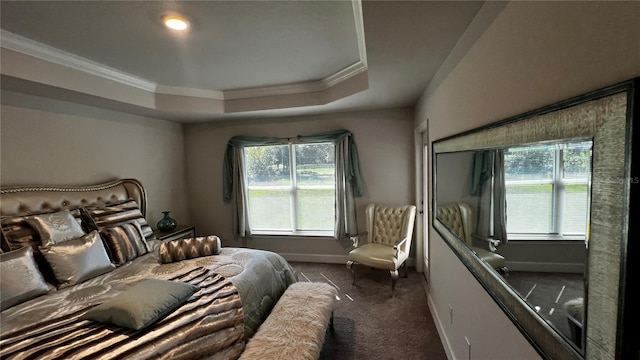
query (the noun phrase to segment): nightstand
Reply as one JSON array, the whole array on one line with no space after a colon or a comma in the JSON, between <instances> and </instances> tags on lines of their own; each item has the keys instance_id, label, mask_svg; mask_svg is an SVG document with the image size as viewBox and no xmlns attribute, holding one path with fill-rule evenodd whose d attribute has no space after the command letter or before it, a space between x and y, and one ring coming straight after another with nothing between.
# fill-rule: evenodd
<instances>
[{"instance_id":1,"label":"nightstand","mask_svg":"<svg viewBox=\"0 0 640 360\"><path fill-rule=\"evenodd\" d=\"M157 239L164 242L176 240L180 240L186 238L193 238L196 236L195 231L195 227L190 225L179 225L174 229L170 231L164 232L154 228L154 234Z\"/></svg>"}]
</instances>

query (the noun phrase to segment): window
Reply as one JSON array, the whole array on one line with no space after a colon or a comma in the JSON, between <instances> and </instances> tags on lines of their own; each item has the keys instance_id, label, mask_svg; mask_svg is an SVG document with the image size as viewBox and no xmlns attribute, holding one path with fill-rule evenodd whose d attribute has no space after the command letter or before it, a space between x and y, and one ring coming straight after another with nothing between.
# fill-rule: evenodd
<instances>
[{"instance_id":1,"label":"window","mask_svg":"<svg viewBox=\"0 0 640 360\"><path fill-rule=\"evenodd\" d=\"M510 148L505 150L504 162L507 211L507 230L509 237L517 239L523 235L537 235L547 239L575 239L584 240L587 232L590 186L592 141Z\"/></svg>"},{"instance_id":2,"label":"window","mask_svg":"<svg viewBox=\"0 0 640 360\"><path fill-rule=\"evenodd\" d=\"M262 234L333 235L335 224L335 147L333 143L315 143L311 144L293 144L244 147L246 189L249 205L248 218L253 233Z\"/></svg>"}]
</instances>

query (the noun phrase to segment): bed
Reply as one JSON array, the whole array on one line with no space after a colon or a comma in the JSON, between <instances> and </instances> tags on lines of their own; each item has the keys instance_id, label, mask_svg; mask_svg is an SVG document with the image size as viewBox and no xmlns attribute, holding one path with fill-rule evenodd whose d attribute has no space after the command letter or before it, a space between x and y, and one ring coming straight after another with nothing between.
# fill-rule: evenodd
<instances>
[{"instance_id":1,"label":"bed","mask_svg":"<svg viewBox=\"0 0 640 360\"><path fill-rule=\"evenodd\" d=\"M22 274L3 262L18 252L34 251L33 260L46 283L46 292L40 286L39 295L19 302L2 310L0 318L0 359L167 359L238 359L250 339L289 285L297 281L295 270L279 254L255 249L221 247L213 256L195 256L190 259L161 263L159 252L162 242L154 239L151 229L145 220L146 198L144 187L136 179L122 179L103 184L72 187L13 187L1 189L0 214L2 223L3 293L7 283L21 278ZM61 269L74 261L54 262L49 247L66 246L77 239L49 243L46 247L34 234L33 218L69 212L87 235L98 223L86 218L88 209L98 213L98 209L112 208L111 204L126 204L137 209L127 209L112 216L119 219L122 214L138 211L143 216L125 223L136 228L147 244L147 252L115 265L113 254L106 242L104 228L99 232L111 262L111 269L99 275L64 284L56 281ZM88 319L87 313L127 293L148 279L194 284L195 293L166 315L138 330ZM53 276L41 267L43 261L55 269L52 281L45 281ZM25 229L25 218L29 218L31 229ZM25 284L33 279L21 280Z\"/></svg>"}]
</instances>

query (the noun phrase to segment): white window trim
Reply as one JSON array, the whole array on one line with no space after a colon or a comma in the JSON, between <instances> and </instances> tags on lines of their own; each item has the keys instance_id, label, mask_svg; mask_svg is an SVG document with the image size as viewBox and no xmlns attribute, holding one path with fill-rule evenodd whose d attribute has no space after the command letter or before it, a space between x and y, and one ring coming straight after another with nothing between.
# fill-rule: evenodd
<instances>
[{"instance_id":1,"label":"white window trim","mask_svg":"<svg viewBox=\"0 0 640 360\"><path fill-rule=\"evenodd\" d=\"M285 237L301 237L322 238L324 239L329 238L334 239L333 235L333 231L308 230L302 231L291 231L283 230L279 231L275 230L256 230L252 232L252 236L272 236L276 237L280 236Z\"/></svg>"},{"instance_id":2,"label":"white window trim","mask_svg":"<svg viewBox=\"0 0 640 360\"><path fill-rule=\"evenodd\" d=\"M591 183L590 179L567 179L563 178L563 154L564 148L554 150L554 166L552 179L548 180L505 180L505 187L512 185L539 185L550 184L552 187L552 203L551 207L552 215L552 231L549 233L528 233L510 232L507 234L509 240L524 241L528 240L535 241L543 241L547 240L552 241L585 241L587 236L586 231L584 234L568 233L564 233L561 228L561 224L563 224L564 203L563 196L565 189L568 185L587 185L587 207L590 207L591 197ZM587 215L587 223L590 218Z\"/></svg>"},{"instance_id":3,"label":"white window trim","mask_svg":"<svg viewBox=\"0 0 640 360\"><path fill-rule=\"evenodd\" d=\"M290 185L256 186L247 185L244 189L246 198L249 199L249 191L254 190L277 190L286 191L290 193L291 223L294 230L286 230L251 227L252 235L263 236L281 236L290 237L292 236L322 238L333 237L334 229L328 230L302 230L298 229L298 221L297 217L298 213L297 198L299 190L335 190L335 163L334 166L334 185L297 185L297 169L295 149L294 145L299 144L299 142L289 142L285 144L263 145L264 146L270 146L287 145L289 149ZM243 177L248 180L245 166ZM331 143L329 142L323 142L318 144Z\"/></svg>"}]
</instances>

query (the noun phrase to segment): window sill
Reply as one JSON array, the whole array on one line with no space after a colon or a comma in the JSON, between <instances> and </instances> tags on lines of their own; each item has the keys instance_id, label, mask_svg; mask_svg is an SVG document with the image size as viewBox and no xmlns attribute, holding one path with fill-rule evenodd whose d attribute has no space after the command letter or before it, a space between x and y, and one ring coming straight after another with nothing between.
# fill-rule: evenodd
<instances>
[{"instance_id":1,"label":"window sill","mask_svg":"<svg viewBox=\"0 0 640 360\"><path fill-rule=\"evenodd\" d=\"M516 235L512 234L508 234L508 241L555 241L553 242L564 241L572 242L581 241L585 241L585 237L577 235L575 236L560 236L552 234L541 235L531 234L520 234Z\"/></svg>"},{"instance_id":2,"label":"window sill","mask_svg":"<svg viewBox=\"0 0 640 360\"><path fill-rule=\"evenodd\" d=\"M294 232L268 231L254 231L251 235L251 237L294 237L317 238L334 238L332 231L316 231Z\"/></svg>"}]
</instances>

